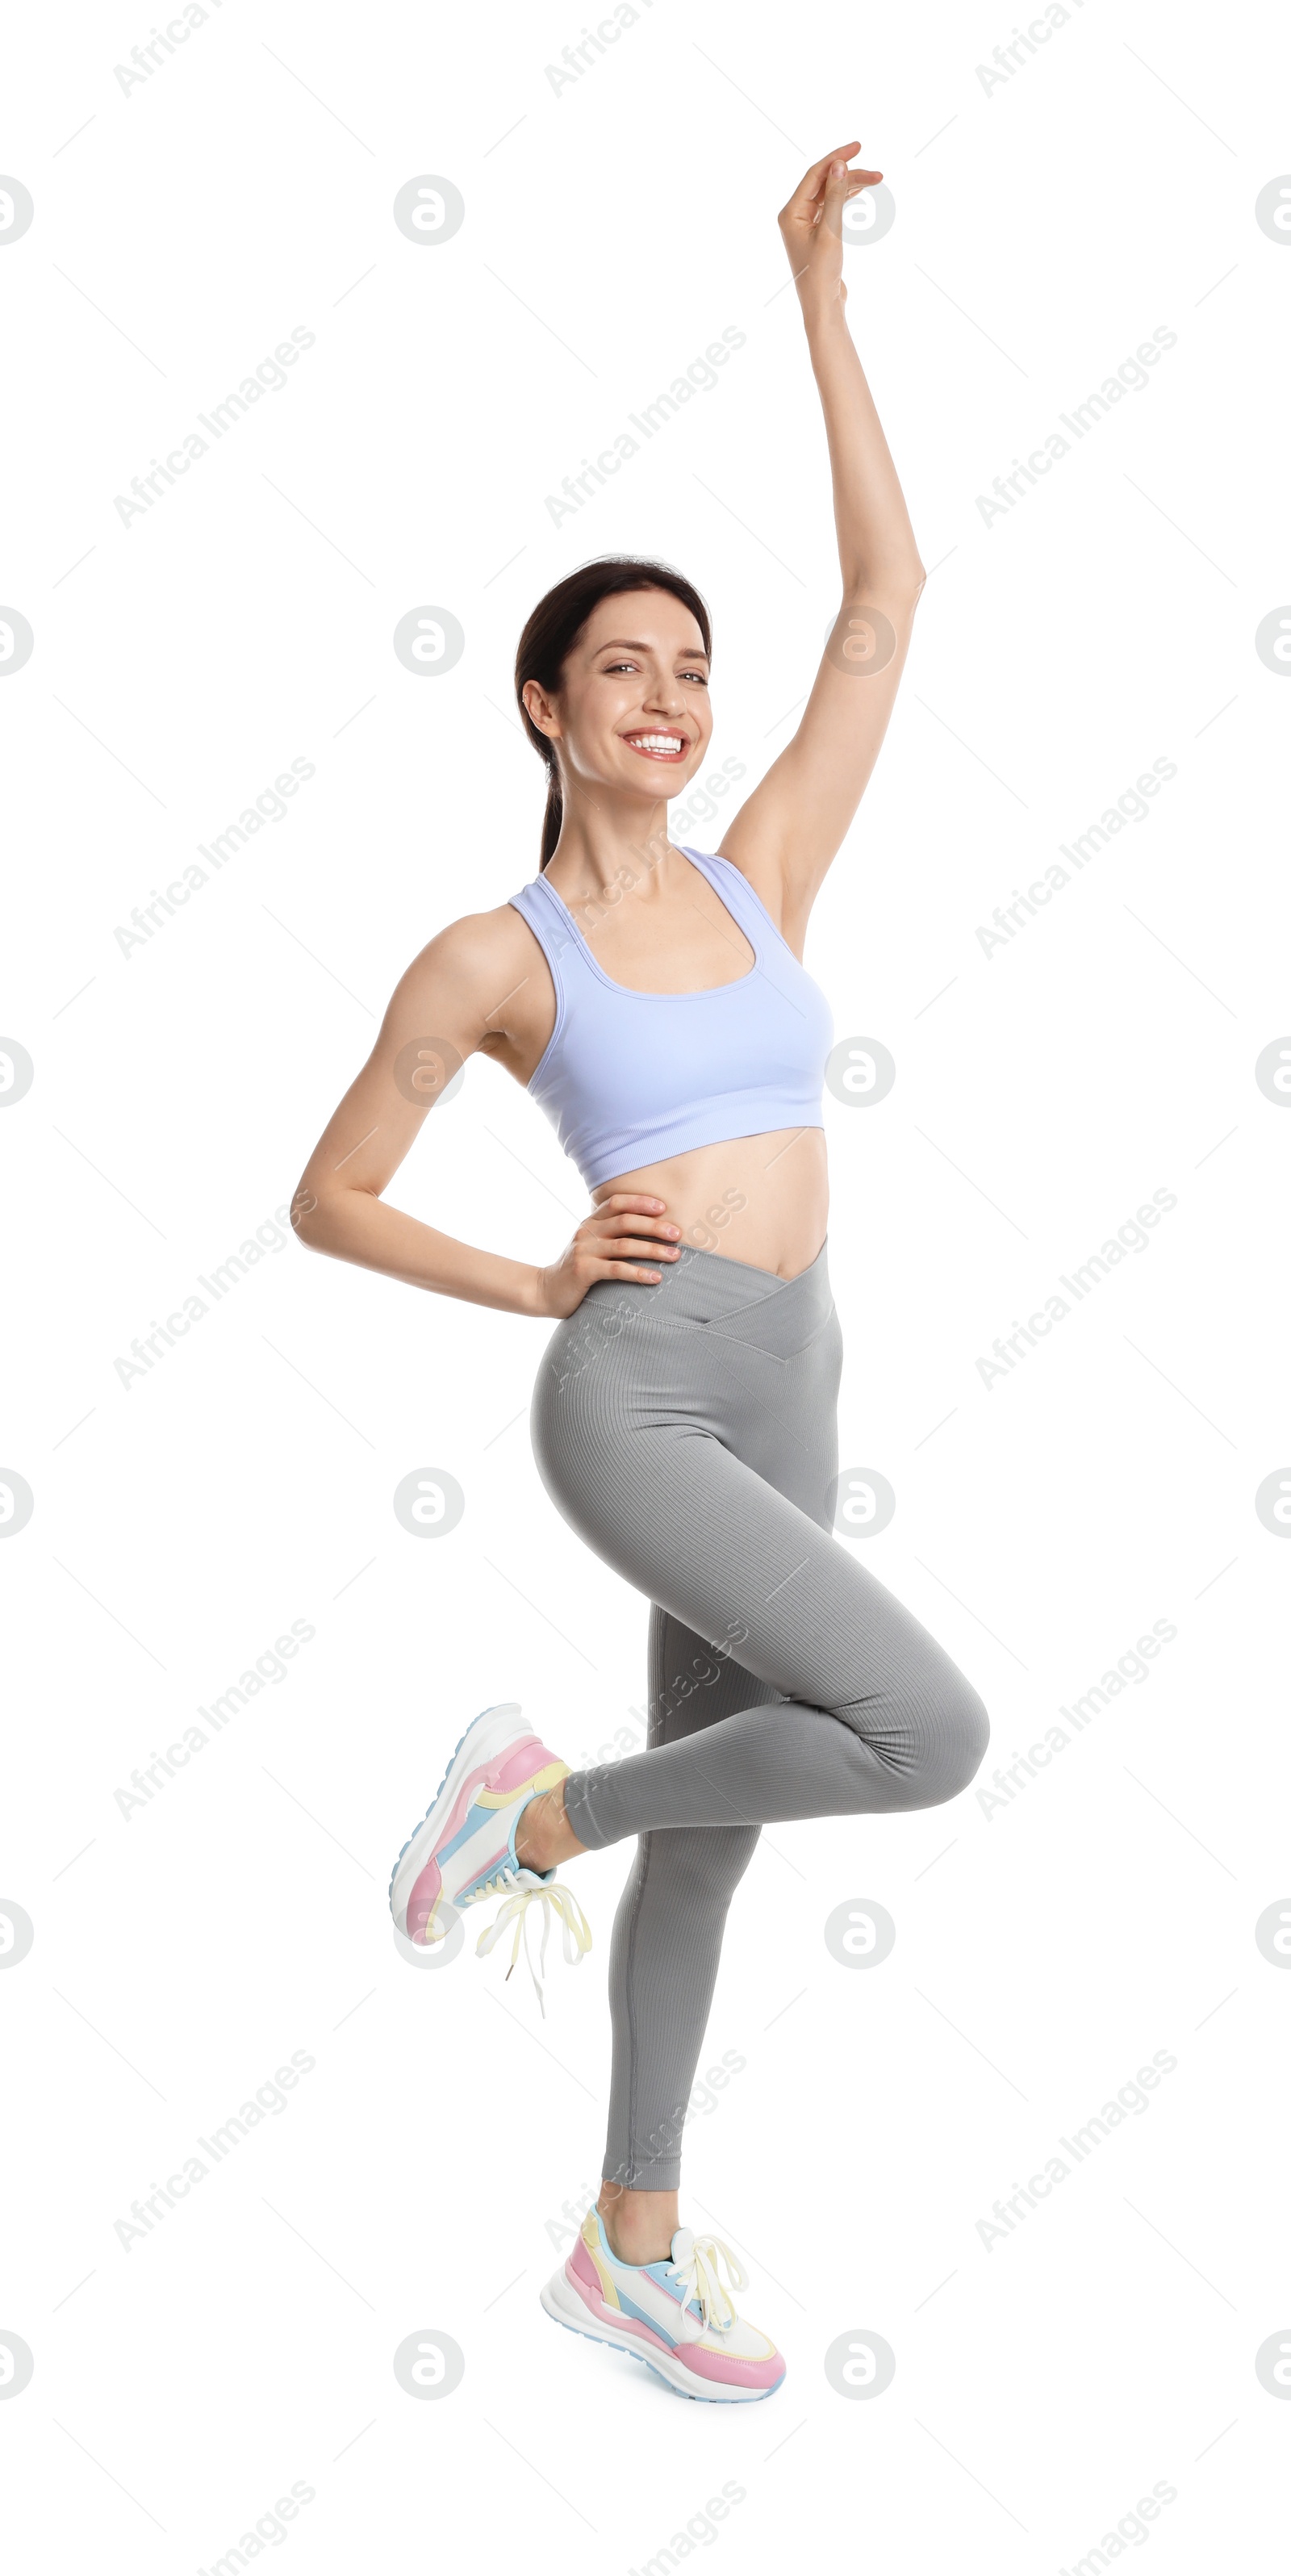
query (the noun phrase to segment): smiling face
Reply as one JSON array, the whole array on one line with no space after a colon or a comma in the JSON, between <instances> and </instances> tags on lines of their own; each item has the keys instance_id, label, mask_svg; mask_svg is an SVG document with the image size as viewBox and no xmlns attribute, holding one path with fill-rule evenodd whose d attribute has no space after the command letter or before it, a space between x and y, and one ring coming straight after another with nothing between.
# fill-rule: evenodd
<instances>
[{"instance_id":1,"label":"smiling face","mask_svg":"<svg viewBox=\"0 0 1291 2576\"><path fill-rule=\"evenodd\" d=\"M593 611L565 661L559 692L551 696L532 680L524 686L524 704L537 728L557 744L566 787L581 781L591 789L616 790L655 800L673 795L694 776L705 755L713 728L708 685L709 662L694 615L670 593L646 589L609 596Z\"/></svg>"}]
</instances>

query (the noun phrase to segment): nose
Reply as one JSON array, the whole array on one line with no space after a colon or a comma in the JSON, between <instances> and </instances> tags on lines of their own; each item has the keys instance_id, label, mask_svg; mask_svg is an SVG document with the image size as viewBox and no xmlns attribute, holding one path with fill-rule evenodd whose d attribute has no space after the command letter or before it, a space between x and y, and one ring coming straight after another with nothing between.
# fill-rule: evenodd
<instances>
[{"instance_id":1,"label":"nose","mask_svg":"<svg viewBox=\"0 0 1291 2576\"><path fill-rule=\"evenodd\" d=\"M659 677L647 694L647 705L654 710L678 718L683 710L684 702L679 683L669 677Z\"/></svg>"}]
</instances>

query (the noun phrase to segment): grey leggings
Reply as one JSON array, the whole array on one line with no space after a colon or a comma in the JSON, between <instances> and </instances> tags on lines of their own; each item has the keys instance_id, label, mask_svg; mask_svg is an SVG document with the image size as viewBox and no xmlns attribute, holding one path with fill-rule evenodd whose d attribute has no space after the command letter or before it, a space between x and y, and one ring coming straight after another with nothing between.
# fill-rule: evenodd
<instances>
[{"instance_id":1,"label":"grey leggings","mask_svg":"<svg viewBox=\"0 0 1291 2576\"><path fill-rule=\"evenodd\" d=\"M981 1700L933 1638L831 1533L842 1335L828 1280L826 1249L794 1280L686 1246L656 1285L600 1280L549 1339L530 1413L535 1458L548 1493L585 1542L650 1600L648 1750L570 1775L564 1801L574 1832L589 1849L640 1837L615 1923L610 1962L613 2062L605 2177L638 2189L676 2189L681 2130L710 2007L727 1909L764 1823L829 1815L906 1811L949 1800L971 1781L986 1748L989 1724Z\"/></svg>"}]
</instances>

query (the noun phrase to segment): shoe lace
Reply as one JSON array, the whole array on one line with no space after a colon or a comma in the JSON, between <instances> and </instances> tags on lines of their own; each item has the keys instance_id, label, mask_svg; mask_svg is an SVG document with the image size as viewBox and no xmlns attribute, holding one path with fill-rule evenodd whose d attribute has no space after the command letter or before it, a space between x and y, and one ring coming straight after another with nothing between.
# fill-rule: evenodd
<instances>
[{"instance_id":1,"label":"shoe lace","mask_svg":"<svg viewBox=\"0 0 1291 2576\"><path fill-rule=\"evenodd\" d=\"M525 1960L534 1983L543 2018L545 2014L543 1988L529 1950L528 1925L531 1906L539 1905L542 1927L538 1969L545 1968L546 1951L553 1918L562 1926L562 1948L566 1963L577 1966L592 1945L592 1933L574 1893L560 1881L515 1889L500 1909L493 1923L481 1935L476 1946L478 1956L488 1955L509 1925L513 1927L511 1959L506 1974L509 1980L523 1945ZM514 1887L513 1873L503 1873L504 1881Z\"/></svg>"},{"instance_id":2,"label":"shoe lace","mask_svg":"<svg viewBox=\"0 0 1291 2576\"><path fill-rule=\"evenodd\" d=\"M491 1879L482 1882L458 1899L458 1905L463 1906L480 1902L492 1895L500 1893L516 1886L516 1871L508 1865L499 1870Z\"/></svg>"},{"instance_id":3,"label":"shoe lace","mask_svg":"<svg viewBox=\"0 0 1291 2576\"><path fill-rule=\"evenodd\" d=\"M689 2255L668 2267L672 2278L683 2284L685 2305L692 2297L697 2301L705 2328L729 2329L736 2321L736 2310L729 2292L748 2288L748 2276L727 2243L710 2234L694 2238ZM720 2279L723 2267L728 2275L728 2285Z\"/></svg>"}]
</instances>

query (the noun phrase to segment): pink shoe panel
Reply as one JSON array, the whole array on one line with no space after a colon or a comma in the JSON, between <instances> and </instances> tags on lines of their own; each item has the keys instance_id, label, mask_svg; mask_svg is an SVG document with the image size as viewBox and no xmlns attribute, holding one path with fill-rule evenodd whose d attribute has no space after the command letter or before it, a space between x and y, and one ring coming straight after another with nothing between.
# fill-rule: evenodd
<instances>
[{"instance_id":1,"label":"pink shoe panel","mask_svg":"<svg viewBox=\"0 0 1291 2576\"><path fill-rule=\"evenodd\" d=\"M678 2344L675 2357L698 2376L729 2385L766 2388L776 2385L784 2375L785 2365L780 2354L773 2354L763 2361L746 2360L705 2349L698 2344Z\"/></svg>"}]
</instances>

